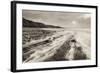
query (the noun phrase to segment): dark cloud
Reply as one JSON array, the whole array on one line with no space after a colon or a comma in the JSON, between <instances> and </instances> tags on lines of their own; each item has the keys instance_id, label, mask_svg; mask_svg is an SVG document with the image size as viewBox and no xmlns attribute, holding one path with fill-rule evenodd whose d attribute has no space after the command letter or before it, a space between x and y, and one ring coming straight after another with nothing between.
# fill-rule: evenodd
<instances>
[{"instance_id":1,"label":"dark cloud","mask_svg":"<svg viewBox=\"0 0 100 73\"><path fill-rule=\"evenodd\" d=\"M22 12L22 16L27 19L34 21L42 22L48 25L48 24L51 25L55 25L63 27L75 27L86 28L90 28L90 24L91 20L90 22L91 18L89 13L83 13L69 12L61 12L47 11L42 11L28 10L23 10Z\"/></svg>"}]
</instances>

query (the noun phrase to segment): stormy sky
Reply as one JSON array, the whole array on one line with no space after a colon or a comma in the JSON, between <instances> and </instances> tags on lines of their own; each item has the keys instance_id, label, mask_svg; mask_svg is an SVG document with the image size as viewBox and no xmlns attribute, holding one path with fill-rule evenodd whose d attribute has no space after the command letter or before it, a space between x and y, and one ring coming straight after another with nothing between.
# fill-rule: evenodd
<instances>
[{"instance_id":1,"label":"stormy sky","mask_svg":"<svg viewBox=\"0 0 100 73\"><path fill-rule=\"evenodd\" d=\"M90 28L91 20L91 14L89 13L84 13L80 12L82 13L76 12L64 12L56 11L58 12L52 11L42 11L28 10L23 10L22 13L22 17L29 20L33 21L40 22L44 23L48 25L53 25L63 27L73 27L77 28L75 27L80 28Z\"/></svg>"}]
</instances>

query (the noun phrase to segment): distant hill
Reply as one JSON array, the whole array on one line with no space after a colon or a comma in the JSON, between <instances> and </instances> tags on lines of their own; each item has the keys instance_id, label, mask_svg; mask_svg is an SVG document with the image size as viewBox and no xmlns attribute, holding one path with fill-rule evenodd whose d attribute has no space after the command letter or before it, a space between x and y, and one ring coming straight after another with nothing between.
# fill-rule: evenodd
<instances>
[{"instance_id":1,"label":"distant hill","mask_svg":"<svg viewBox=\"0 0 100 73\"><path fill-rule=\"evenodd\" d=\"M47 25L43 23L31 21L32 20L28 20L24 18L23 19L23 27L28 27L41 28L62 28L62 27L50 25Z\"/></svg>"}]
</instances>

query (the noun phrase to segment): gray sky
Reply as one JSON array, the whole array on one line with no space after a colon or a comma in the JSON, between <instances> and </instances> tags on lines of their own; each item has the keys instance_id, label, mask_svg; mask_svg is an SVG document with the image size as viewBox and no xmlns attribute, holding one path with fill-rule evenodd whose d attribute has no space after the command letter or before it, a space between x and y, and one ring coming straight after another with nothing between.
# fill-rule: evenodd
<instances>
[{"instance_id":1,"label":"gray sky","mask_svg":"<svg viewBox=\"0 0 100 73\"><path fill-rule=\"evenodd\" d=\"M23 10L22 13L22 17L24 17L26 19L38 22L40 22L44 23L48 25L54 25L64 27L71 27L86 28L90 28L91 20L91 14L87 13L83 13L69 12L61 12L47 11L42 11L28 10Z\"/></svg>"}]
</instances>

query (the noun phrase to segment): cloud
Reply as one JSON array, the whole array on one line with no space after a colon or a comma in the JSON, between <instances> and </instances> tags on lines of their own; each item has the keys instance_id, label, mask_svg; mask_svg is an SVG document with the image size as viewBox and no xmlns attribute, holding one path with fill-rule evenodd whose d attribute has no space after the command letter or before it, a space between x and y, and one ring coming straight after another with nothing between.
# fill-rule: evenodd
<instances>
[{"instance_id":1,"label":"cloud","mask_svg":"<svg viewBox=\"0 0 100 73\"><path fill-rule=\"evenodd\" d=\"M83 18L87 19L91 17L91 15L89 14L85 14L84 13Z\"/></svg>"},{"instance_id":2,"label":"cloud","mask_svg":"<svg viewBox=\"0 0 100 73\"><path fill-rule=\"evenodd\" d=\"M49 25L47 24L51 25L55 25L63 27L76 27L85 28L89 28L90 26L90 17L91 19L90 14L86 13L82 13L70 12L61 12L47 11L41 11L27 10L23 10L22 13L23 17L30 20L35 21L41 22L46 24Z\"/></svg>"}]
</instances>

